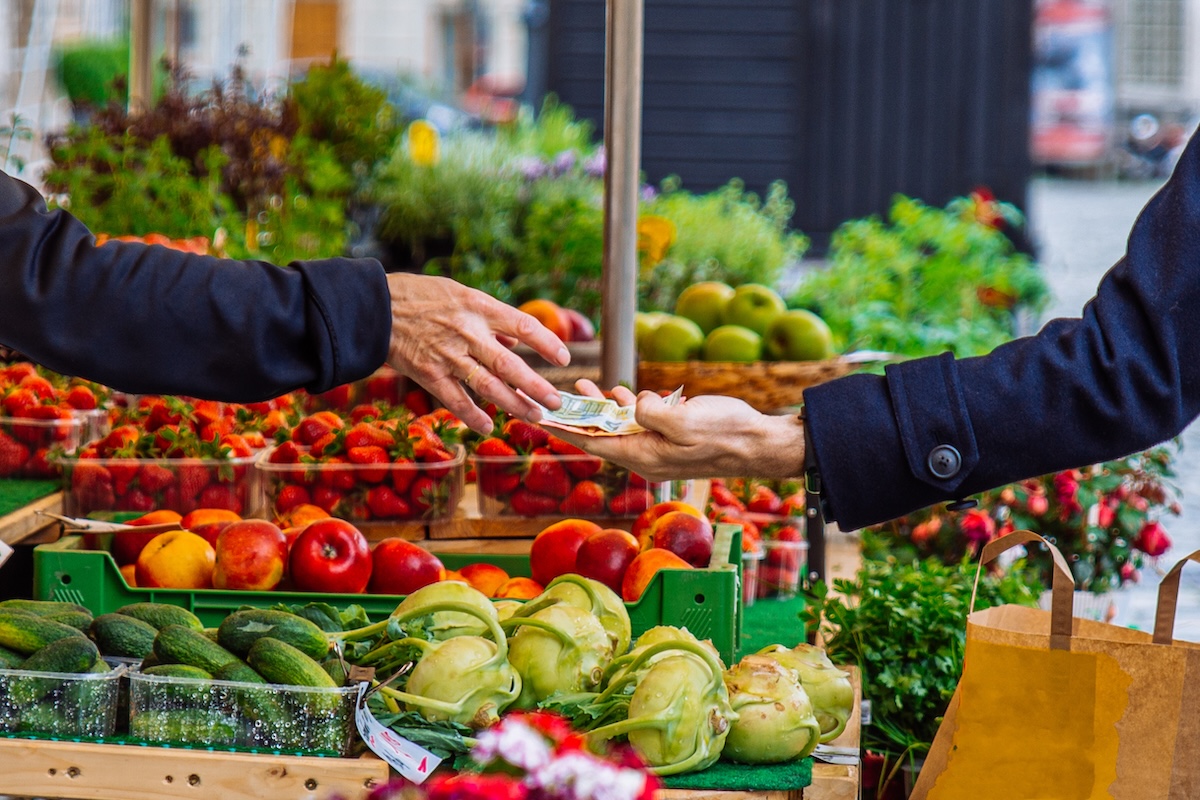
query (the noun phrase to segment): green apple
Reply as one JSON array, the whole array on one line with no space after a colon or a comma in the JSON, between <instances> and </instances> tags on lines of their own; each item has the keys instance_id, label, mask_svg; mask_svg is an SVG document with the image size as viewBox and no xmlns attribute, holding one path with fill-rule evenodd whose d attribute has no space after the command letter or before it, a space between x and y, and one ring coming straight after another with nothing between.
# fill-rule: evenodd
<instances>
[{"instance_id":1,"label":"green apple","mask_svg":"<svg viewBox=\"0 0 1200 800\"><path fill-rule=\"evenodd\" d=\"M743 284L736 289L732 297L728 300L723 317L723 323L743 326L752 330L761 336L765 336L770 324L786 311L786 306L779 294L769 287L761 284Z\"/></svg>"},{"instance_id":2,"label":"green apple","mask_svg":"<svg viewBox=\"0 0 1200 800\"><path fill-rule=\"evenodd\" d=\"M832 332L826 322L817 315L805 309L794 309L786 312L775 320L770 327L765 338L765 351L768 357L774 360L803 361L828 359L834 355Z\"/></svg>"},{"instance_id":3,"label":"green apple","mask_svg":"<svg viewBox=\"0 0 1200 800\"><path fill-rule=\"evenodd\" d=\"M710 361L749 362L761 360L763 352L763 340L761 336L748 328L736 325L722 325L711 331L705 339L703 351L703 360Z\"/></svg>"},{"instance_id":4,"label":"green apple","mask_svg":"<svg viewBox=\"0 0 1200 800\"><path fill-rule=\"evenodd\" d=\"M675 313L690 319L698 324L706 335L721 324L726 306L735 291L730 285L717 281L704 281L687 286L678 297L675 307Z\"/></svg>"},{"instance_id":5,"label":"green apple","mask_svg":"<svg viewBox=\"0 0 1200 800\"><path fill-rule=\"evenodd\" d=\"M687 318L670 314L667 319L663 320L646 339L642 353L647 360L663 362L679 362L697 359L702 351L705 337L703 332L697 324Z\"/></svg>"},{"instance_id":6,"label":"green apple","mask_svg":"<svg viewBox=\"0 0 1200 800\"><path fill-rule=\"evenodd\" d=\"M664 312L639 312L635 313L635 344L640 353L645 351L645 343L649 336L660 323L672 315Z\"/></svg>"}]
</instances>

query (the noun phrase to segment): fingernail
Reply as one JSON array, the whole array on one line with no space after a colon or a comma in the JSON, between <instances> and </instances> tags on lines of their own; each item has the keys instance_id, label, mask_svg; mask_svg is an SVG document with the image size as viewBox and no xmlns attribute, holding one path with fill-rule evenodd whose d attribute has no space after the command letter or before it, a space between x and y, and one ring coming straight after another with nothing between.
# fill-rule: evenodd
<instances>
[{"instance_id":1,"label":"fingernail","mask_svg":"<svg viewBox=\"0 0 1200 800\"><path fill-rule=\"evenodd\" d=\"M480 425L479 431L482 435L487 436L491 434L494 430L494 426L493 422L489 418L484 424Z\"/></svg>"},{"instance_id":2,"label":"fingernail","mask_svg":"<svg viewBox=\"0 0 1200 800\"><path fill-rule=\"evenodd\" d=\"M570 362L570 354L567 348L563 347L557 352L557 359L559 364L565 366Z\"/></svg>"},{"instance_id":3,"label":"fingernail","mask_svg":"<svg viewBox=\"0 0 1200 800\"><path fill-rule=\"evenodd\" d=\"M557 408L561 406L561 397L556 393L552 393L546 395L541 402L542 405L549 408Z\"/></svg>"},{"instance_id":4,"label":"fingernail","mask_svg":"<svg viewBox=\"0 0 1200 800\"><path fill-rule=\"evenodd\" d=\"M527 422L535 424L539 423L542 418L540 411L533 409L527 413L525 418Z\"/></svg>"}]
</instances>

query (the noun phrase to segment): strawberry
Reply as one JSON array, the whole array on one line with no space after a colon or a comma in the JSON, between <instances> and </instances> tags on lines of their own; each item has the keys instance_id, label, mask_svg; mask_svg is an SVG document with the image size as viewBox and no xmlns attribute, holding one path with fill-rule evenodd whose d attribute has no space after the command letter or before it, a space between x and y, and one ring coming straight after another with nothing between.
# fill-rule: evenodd
<instances>
[{"instance_id":1,"label":"strawberry","mask_svg":"<svg viewBox=\"0 0 1200 800\"><path fill-rule=\"evenodd\" d=\"M334 488L344 492L353 489L357 482L355 470L340 466L348 463L342 456L333 456L321 461L321 467L317 471L319 481L322 485Z\"/></svg>"},{"instance_id":2,"label":"strawberry","mask_svg":"<svg viewBox=\"0 0 1200 800\"><path fill-rule=\"evenodd\" d=\"M359 422L351 427L345 434L345 447L349 450L357 447L368 446L375 446L385 449L389 448L395 444L394 437L392 433L376 425L365 422Z\"/></svg>"},{"instance_id":3,"label":"strawberry","mask_svg":"<svg viewBox=\"0 0 1200 800\"><path fill-rule=\"evenodd\" d=\"M149 463L139 468L137 477L139 485L145 492L156 493L164 490L175 482L175 476L172 471L158 464Z\"/></svg>"},{"instance_id":4,"label":"strawberry","mask_svg":"<svg viewBox=\"0 0 1200 800\"><path fill-rule=\"evenodd\" d=\"M198 508L204 508L227 509L241 515L243 508L243 504L238 494L236 485L228 483L210 483L201 490L197 498Z\"/></svg>"},{"instance_id":5,"label":"strawberry","mask_svg":"<svg viewBox=\"0 0 1200 800\"><path fill-rule=\"evenodd\" d=\"M409 496L411 500L412 509L417 512L423 514L439 505L440 494L437 482L425 475L421 475L414 480L410 488Z\"/></svg>"},{"instance_id":6,"label":"strawberry","mask_svg":"<svg viewBox=\"0 0 1200 800\"><path fill-rule=\"evenodd\" d=\"M511 445L501 439L495 437L491 437L481 441L475 448L475 455L487 458L513 458L518 455Z\"/></svg>"},{"instance_id":7,"label":"strawberry","mask_svg":"<svg viewBox=\"0 0 1200 800\"><path fill-rule=\"evenodd\" d=\"M588 455L585 451L555 436L549 436L548 447L552 453L564 456L562 460L568 471L577 479L583 479L592 478L601 468L604 462L599 458Z\"/></svg>"},{"instance_id":8,"label":"strawberry","mask_svg":"<svg viewBox=\"0 0 1200 800\"><path fill-rule=\"evenodd\" d=\"M24 472L26 477L37 478L54 478L58 473L57 466L50 461L50 448L42 447L34 451L27 462Z\"/></svg>"},{"instance_id":9,"label":"strawberry","mask_svg":"<svg viewBox=\"0 0 1200 800\"><path fill-rule=\"evenodd\" d=\"M139 465L136 459L120 459L108 464L108 470L112 476L114 492L118 497L126 494L130 486L139 473ZM174 481L173 474L169 478L169 483Z\"/></svg>"},{"instance_id":10,"label":"strawberry","mask_svg":"<svg viewBox=\"0 0 1200 800\"><path fill-rule=\"evenodd\" d=\"M310 446L319 439L333 431L333 426L329 424L327 420L311 415L301 419L292 430L292 440L301 445Z\"/></svg>"},{"instance_id":11,"label":"strawberry","mask_svg":"<svg viewBox=\"0 0 1200 800\"><path fill-rule=\"evenodd\" d=\"M531 456L529 465L523 479L524 486L534 493L551 496L560 500L568 495L571 490L571 480L561 461L547 450L542 449Z\"/></svg>"},{"instance_id":12,"label":"strawberry","mask_svg":"<svg viewBox=\"0 0 1200 800\"><path fill-rule=\"evenodd\" d=\"M424 465L423 472L430 477L439 480L447 476L452 468L449 464L455 460L456 455L443 448L426 446L423 442L418 442L414 452L418 462Z\"/></svg>"},{"instance_id":13,"label":"strawberry","mask_svg":"<svg viewBox=\"0 0 1200 800\"><path fill-rule=\"evenodd\" d=\"M24 411L40 404L40 398L29 388L17 388L4 396L2 404L6 413L10 416L16 417L22 415Z\"/></svg>"},{"instance_id":14,"label":"strawberry","mask_svg":"<svg viewBox=\"0 0 1200 800\"><path fill-rule=\"evenodd\" d=\"M19 388L31 391L41 400L53 400L56 393L54 387L48 379L39 375L34 374L25 376L18 384Z\"/></svg>"},{"instance_id":15,"label":"strawberry","mask_svg":"<svg viewBox=\"0 0 1200 800\"><path fill-rule=\"evenodd\" d=\"M331 431L321 436L310 445L309 453L315 458L320 459L342 451L342 441L337 432Z\"/></svg>"},{"instance_id":16,"label":"strawberry","mask_svg":"<svg viewBox=\"0 0 1200 800\"><path fill-rule=\"evenodd\" d=\"M515 418L507 420L502 429L502 433L509 443L519 452L528 453L547 445L549 438L549 432L533 424Z\"/></svg>"},{"instance_id":17,"label":"strawberry","mask_svg":"<svg viewBox=\"0 0 1200 800\"><path fill-rule=\"evenodd\" d=\"M197 425L200 429L212 425L217 424L219 420L228 419L223 413L222 404L216 401L208 400L198 400L193 403L192 414Z\"/></svg>"},{"instance_id":18,"label":"strawberry","mask_svg":"<svg viewBox=\"0 0 1200 800\"><path fill-rule=\"evenodd\" d=\"M108 510L113 508L115 500L111 473L105 467L82 459L72 471L71 480L72 490L78 514L84 515L94 510ZM3 474L3 455L0 449L0 475Z\"/></svg>"},{"instance_id":19,"label":"strawberry","mask_svg":"<svg viewBox=\"0 0 1200 800\"><path fill-rule=\"evenodd\" d=\"M518 488L513 494L510 500L510 505L515 514L522 516L531 517L555 515L558 511L559 500L555 498L537 494L525 488Z\"/></svg>"},{"instance_id":20,"label":"strawberry","mask_svg":"<svg viewBox=\"0 0 1200 800\"><path fill-rule=\"evenodd\" d=\"M311 497L307 489L302 486L286 484L281 486L275 501L275 509L277 514L282 514L299 505L311 503Z\"/></svg>"},{"instance_id":21,"label":"strawberry","mask_svg":"<svg viewBox=\"0 0 1200 800\"><path fill-rule=\"evenodd\" d=\"M583 480L576 484L559 507L560 512L567 515L596 517L603 515L606 509L606 501L604 489L594 481Z\"/></svg>"},{"instance_id":22,"label":"strawberry","mask_svg":"<svg viewBox=\"0 0 1200 800\"><path fill-rule=\"evenodd\" d=\"M7 477L15 474L23 468L29 457L29 448L6 434L0 432L0 477Z\"/></svg>"},{"instance_id":23,"label":"strawberry","mask_svg":"<svg viewBox=\"0 0 1200 800\"><path fill-rule=\"evenodd\" d=\"M248 441L243 435L230 432L222 435L219 439L220 445L224 448L228 448L230 457L235 458L247 458L253 455L253 451Z\"/></svg>"},{"instance_id":24,"label":"strawberry","mask_svg":"<svg viewBox=\"0 0 1200 800\"><path fill-rule=\"evenodd\" d=\"M292 464L299 463L302 453L300 449L294 441L285 441L276 446L271 452L267 458L268 462L273 463Z\"/></svg>"},{"instance_id":25,"label":"strawberry","mask_svg":"<svg viewBox=\"0 0 1200 800\"><path fill-rule=\"evenodd\" d=\"M475 457L476 481L480 491L487 497L501 497L507 495L516 489L520 482L520 477L517 471L517 454L510 444L496 437L490 437L479 442L475 449Z\"/></svg>"},{"instance_id":26,"label":"strawberry","mask_svg":"<svg viewBox=\"0 0 1200 800\"><path fill-rule=\"evenodd\" d=\"M71 386L64 398L67 405L76 410L95 410L98 406L98 402L94 392L86 386L81 385Z\"/></svg>"},{"instance_id":27,"label":"strawberry","mask_svg":"<svg viewBox=\"0 0 1200 800\"><path fill-rule=\"evenodd\" d=\"M710 503L717 506L734 508L741 511L745 511L747 506L732 492L724 482L717 481L713 481L710 488Z\"/></svg>"},{"instance_id":28,"label":"strawberry","mask_svg":"<svg viewBox=\"0 0 1200 800\"><path fill-rule=\"evenodd\" d=\"M242 439L250 450L251 454L256 450L261 450L267 448L267 443L265 435L260 431L247 430L240 435Z\"/></svg>"},{"instance_id":29,"label":"strawberry","mask_svg":"<svg viewBox=\"0 0 1200 800\"><path fill-rule=\"evenodd\" d=\"M180 425L172 423L167 423L155 428L153 448L158 455L165 457L178 457L184 455Z\"/></svg>"},{"instance_id":30,"label":"strawberry","mask_svg":"<svg viewBox=\"0 0 1200 800\"><path fill-rule=\"evenodd\" d=\"M780 513L786 516L793 517L803 517L806 505L805 492L799 491L782 498L782 505Z\"/></svg>"},{"instance_id":31,"label":"strawberry","mask_svg":"<svg viewBox=\"0 0 1200 800\"><path fill-rule=\"evenodd\" d=\"M408 502L388 486L377 486L372 488L367 492L366 499L367 505L374 517L386 519L403 519L411 516L412 511Z\"/></svg>"},{"instance_id":32,"label":"strawberry","mask_svg":"<svg viewBox=\"0 0 1200 800\"><path fill-rule=\"evenodd\" d=\"M350 418L356 427L372 419L379 419L382 414L380 407L370 403L360 403L352 408L350 412Z\"/></svg>"},{"instance_id":33,"label":"strawberry","mask_svg":"<svg viewBox=\"0 0 1200 800\"><path fill-rule=\"evenodd\" d=\"M413 389L406 393L403 400L403 405L407 408L415 415L422 415L430 412L432 406L427 393L420 389Z\"/></svg>"},{"instance_id":34,"label":"strawberry","mask_svg":"<svg viewBox=\"0 0 1200 800\"><path fill-rule=\"evenodd\" d=\"M630 486L610 499L609 506L610 513L618 517L629 517L636 516L647 509L651 502L650 493L643 488Z\"/></svg>"},{"instance_id":35,"label":"strawberry","mask_svg":"<svg viewBox=\"0 0 1200 800\"><path fill-rule=\"evenodd\" d=\"M204 424L198 429L198 435L200 439L207 442L215 440L220 441L227 435L233 434L235 420L231 417L220 417L220 418Z\"/></svg>"},{"instance_id":36,"label":"strawberry","mask_svg":"<svg viewBox=\"0 0 1200 800\"><path fill-rule=\"evenodd\" d=\"M391 460L384 448L373 445L363 445L347 449L347 458L350 463L359 465L359 469L354 471L360 481L375 484L380 483L387 477Z\"/></svg>"},{"instance_id":37,"label":"strawberry","mask_svg":"<svg viewBox=\"0 0 1200 800\"><path fill-rule=\"evenodd\" d=\"M111 457L119 451L128 450L134 448L141 437L141 432L135 425L126 424L114 428L100 441L98 451L104 457Z\"/></svg>"},{"instance_id":38,"label":"strawberry","mask_svg":"<svg viewBox=\"0 0 1200 800\"><path fill-rule=\"evenodd\" d=\"M177 484L179 495L180 509L182 513L186 513L198 507L197 502L199 494L209 483L209 471L203 464L180 464L177 468Z\"/></svg>"},{"instance_id":39,"label":"strawberry","mask_svg":"<svg viewBox=\"0 0 1200 800\"><path fill-rule=\"evenodd\" d=\"M747 505L747 510L756 513L762 513L776 515L781 514L783 503L775 492L768 487L760 484L755 487Z\"/></svg>"},{"instance_id":40,"label":"strawberry","mask_svg":"<svg viewBox=\"0 0 1200 800\"><path fill-rule=\"evenodd\" d=\"M312 503L323 509L332 515L336 506L344 499L344 492L330 486L320 485L314 488L312 492Z\"/></svg>"},{"instance_id":41,"label":"strawberry","mask_svg":"<svg viewBox=\"0 0 1200 800\"><path fill-rule=\"evenodd\" d=\"M155 509L155 503L154 499L151 495L139 488L134 488L121 495L117 501L117 509L124 511L133 511L146 512Z\"/></svg>"}]
</instances>

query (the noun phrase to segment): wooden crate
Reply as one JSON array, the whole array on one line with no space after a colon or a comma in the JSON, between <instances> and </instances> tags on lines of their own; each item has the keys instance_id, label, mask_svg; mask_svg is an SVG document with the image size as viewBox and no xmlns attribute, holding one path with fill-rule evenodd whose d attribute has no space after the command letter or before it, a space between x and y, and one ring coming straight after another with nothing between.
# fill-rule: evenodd
<instances>
[{"instance_id":1,"label":"wooden crate","mask_svg":"<svg viewBox=\"0 0 1200 800\"><path fill-rule=\"evenodd\" d=\"M637 377L637 388L655 391L672 391L683 385L685 397L714 394L738 397L763 412L799 405L806 388L846 375L862 366L858 361L839 358L810 362L755 362L751 363L691 361L685 362L639 362Z\"/></svg>"}]
</instances>

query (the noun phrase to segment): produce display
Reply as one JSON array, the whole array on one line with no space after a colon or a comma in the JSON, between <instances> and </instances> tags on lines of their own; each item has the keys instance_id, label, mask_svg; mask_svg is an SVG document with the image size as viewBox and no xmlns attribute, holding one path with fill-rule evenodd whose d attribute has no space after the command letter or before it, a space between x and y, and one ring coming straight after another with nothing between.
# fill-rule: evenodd
<instances>
[{"instance_id":1,"label":"produce display","mask_svg":"<svg viewBox=\"0 0 1200 800\"><path fill-rule=\"evenodd\" d=\"M636 342L642 358L650 361L673 362L700 360L717 362L806 361L829 359L835 355L831 329L817 314L805 309L788 309L782 297L771 287L748 282L735 288L718 281L702 281L686 287L679 295L673 314L662 312L638 312L635 323Z\"/></svg>"},{"instance_id":2,"label":"produce display","mask_svg":"<svg viewBox=\"0 0 1200 800\"><path fill-rule=\"evenodd\" d=\"M99 408L108 391L95 384L42 371L26 361L0 367L0 478L53 478L59 474L53 459L77 449L94 431L93 426L102 426L104 414Z\"/></svg>"}]
</instances>

